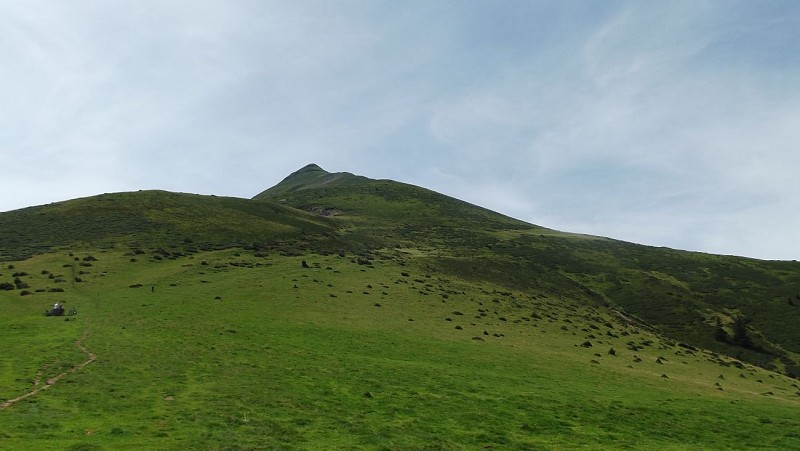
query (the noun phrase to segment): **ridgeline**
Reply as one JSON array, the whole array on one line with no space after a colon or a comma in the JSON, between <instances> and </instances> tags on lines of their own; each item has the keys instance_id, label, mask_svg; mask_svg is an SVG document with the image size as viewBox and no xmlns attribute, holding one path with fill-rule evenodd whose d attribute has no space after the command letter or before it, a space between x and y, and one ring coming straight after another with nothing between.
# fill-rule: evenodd
<instances>
[{"instance_id":1,"label":"ridgeline","mask_svg":"<svg viewBox=\"0 0 800 451\"><path fill-rule=\"evenodd\" d=\"M631 447L635 448L728 447L798 448L800 359L800 264L687 252L553 230L520 221L417 186L345 173L330 173L312 163L251 199L149 191L109 194L0 213L0 323L5 361L0 376L0 447L81 449L152 448L254 448L335 449ZM41 315L55 301L81 313L62 319Z\"/></svg>"}]
</instances>

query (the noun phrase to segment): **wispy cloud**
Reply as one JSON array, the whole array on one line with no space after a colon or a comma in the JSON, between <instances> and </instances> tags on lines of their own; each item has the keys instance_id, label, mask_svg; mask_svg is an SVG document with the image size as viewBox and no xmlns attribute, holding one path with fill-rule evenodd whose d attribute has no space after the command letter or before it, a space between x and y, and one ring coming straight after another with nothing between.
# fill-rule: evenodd
<instances>
[{"instance_id":1,"label":"wispy cloud","mask_svg":"<svg viewBox=\"0 0 800 451\"><path fill-rule=\"evenodd\" d=\"M795 148L799 128L793 126L800 111L796 70L760 66L762 48L721 58L712 51L726 41L743 39L740 33L757 40L766 21L738 8L728 11L716 4L691 2L656 5L649 3L626 4L603 22L588 26L592 32L562 53L547 69L510 64L504 76L469 92L440 108L431 121L432 136L453 147L453 157L467 160L461 173L473 170L477 178L493 176L480 172L489 166L502 166L537 202L528 210L505 210L513 215L554 227L608 235L643 242L719 252L740 252L760 256L797 256L800 248L758 249L766 205L774 205L773 215L783 213L791 227L772 226L787 237L798 224L786 208L797 203L798 178L793 174L800 157ZM780 47L772 51L788 51L780 40L767 44Z\"/></svg>"},{"instance_id":2,"label":"wispy cloud","mask_svg":"<svg viewBox=\"0 0 800 451\"><path fill-rule=\"evenodd\" d=\"M483 2L364 2L152 1L114 3L34 1L3 4L0 27L0 154L15 167L2 180L12 188L0 191L0 211L106 191L154 188L250 197L311 160L327 168L417 183L541 225L658 245L771 258L797 258L796 231L800 225L798 193L800 94L800 55L795 51L800 10L797 2L602 2L591 4L556 2L487 3Z\"/></svg>"}]
</instances>

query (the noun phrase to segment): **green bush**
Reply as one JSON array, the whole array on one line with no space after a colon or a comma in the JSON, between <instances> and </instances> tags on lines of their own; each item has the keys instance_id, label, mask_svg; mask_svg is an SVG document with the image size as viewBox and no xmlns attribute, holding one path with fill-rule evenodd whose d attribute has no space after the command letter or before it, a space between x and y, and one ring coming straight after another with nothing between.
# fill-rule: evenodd
<instances>
[{"instance_id":1,"label":"green bush","mask_svg":"<svg viewBox=\"0 0 800 451\"><path fill-rule=\"evenodd\" d=\"M28 288L30 287L27 283L23 282L19 277L15 278L14 283L17 289L21 289Z\"/></svg>"}]
</instances>

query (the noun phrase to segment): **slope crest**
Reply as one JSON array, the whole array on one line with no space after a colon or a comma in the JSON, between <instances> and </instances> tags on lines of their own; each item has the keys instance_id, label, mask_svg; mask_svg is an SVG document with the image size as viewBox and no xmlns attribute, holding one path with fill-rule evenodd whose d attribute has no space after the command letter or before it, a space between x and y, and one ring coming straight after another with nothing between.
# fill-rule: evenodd
<instances>
[{"instance_id":1,"label":"slope crest","mask_svg":"<svg viewBox=\"0 0 800 451\"><path fill-rule=\"evenodd\" d=\"M318 188L335 186L358 182L370 181L370 179L361 176L357 176L347 172L329 173L317 165L312 163L305 166L289 175L276 185L255 196L254 199L263 200L268 200L278 198L282 195L293 191L302 190L309 190Z\"/></svg>"},{"instance_id":2,"label":"slope crest","mask_svg":"<svg viewBox=\"0 0 800 451\"><path fill-rule=\"evenodd\" d=\"M18 260L59 247L80 243L96 245L109 245L147 243L152 246L179 245L184 247L188 245L210 248L249 245L256 241L295 239L303 235L318 235L332 232L336 229L330 220L274 203L234 198L154 191L135 192L107 194L17 210L0 214L0 240L3 244L0 254L0 260Z\"/></svg>"}]
</instances>

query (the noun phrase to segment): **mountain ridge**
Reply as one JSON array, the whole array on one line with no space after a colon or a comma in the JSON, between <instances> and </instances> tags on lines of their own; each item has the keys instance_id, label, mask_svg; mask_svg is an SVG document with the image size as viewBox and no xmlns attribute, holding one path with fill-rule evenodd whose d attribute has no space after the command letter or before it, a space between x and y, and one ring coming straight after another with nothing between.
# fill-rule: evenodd
<instances>
[{"instance_id":1,"label":"mountain ridge","mask_svg":"<svg viewBox=\"0 0 800 451\"><path fill-rule=\"evenodd\" d=\"M794 262L775 262L686 252L556 231L529 224L420 187L387 180L332 174L315 165L302 168L255 200L154 191L108 194L0 214L0 324L4 366L0 374L0 436L8 448L77 449L208 449L225 448L376 449L380 448L523 449L562 447L619 448L799 448L800 369L800 266ZM81 313L56 319L41 313L57 302Z\"/></svg>"},{"instance_id":2,"label":"mountain ridge","mask_svg":"<svg viewBox=\"0 0 800 451\"><path fill-rule=\"evenodd\" d=\"M668 336L796 376L800 375L800 338L793 331L800 318L800 263L776 262L658 248L588 235L577 235L536 226L424 188L389 180L377 180L344 172L330 173L312 163L290 174L279 183L249 199L149 191L101 195L0 214L0 259L15 260L77 243L104 247L127 246L134 250L146 246L177 256L205 249L246 248L261 252L278 251L290 254L308 252L356 254L365 261L380 255L403 262L411 258L440 273L527 291L556 294L614 308L657 328ZM745 321L749 342L736 339L736 322Z\"/></svg>"}]
</instances>

